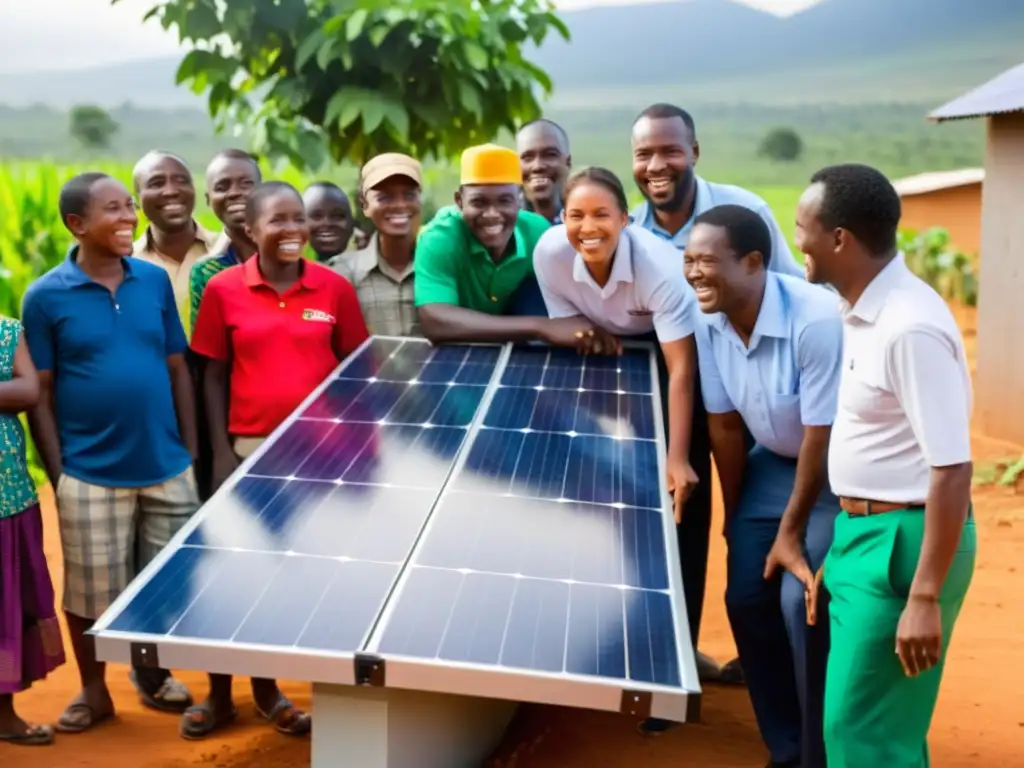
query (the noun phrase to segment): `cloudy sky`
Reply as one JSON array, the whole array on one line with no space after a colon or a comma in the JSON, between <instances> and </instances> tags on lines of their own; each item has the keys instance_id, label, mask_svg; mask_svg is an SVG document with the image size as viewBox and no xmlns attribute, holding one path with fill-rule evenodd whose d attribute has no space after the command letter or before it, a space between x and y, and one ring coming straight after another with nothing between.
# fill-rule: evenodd
<instances>
[{"instance_id":1,"label":"cloudy sky","mask_svg":"<svg viewBox=\"0 0 1024 768\"><path fill-rule=\"evenodd\" d=\"M123 0L113 7L108 0L0 0L0 72L10 72L74 68L170 54L176 51L176 40L173 34L165 32L156 24L141 25L140 18L153 3L148 0ZM783 15L795 12L815 4L821 0L734 0L741 3ZM554 0L562 9L571 9L599 5L629 5L631 0ZM639 0L643 2L663 2L671 0Z\"/></svg>"}]
</instances>

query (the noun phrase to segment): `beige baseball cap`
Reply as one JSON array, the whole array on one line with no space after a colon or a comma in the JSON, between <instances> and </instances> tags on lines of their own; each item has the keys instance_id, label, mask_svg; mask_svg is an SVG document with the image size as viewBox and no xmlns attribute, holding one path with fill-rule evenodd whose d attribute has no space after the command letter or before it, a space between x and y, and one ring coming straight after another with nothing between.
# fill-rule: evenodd
<instances>
[{"instance_id":1,"label":"beige baseball cap","mask_svg":"<svg viewBox=\"0 0 1024 768\"><path fill-rule=\"evenodd\" d=\"M360 190L364 193L386 180L395 176L403 176L412 180L418 185L422 186L421 169L421 164L410 156L398 153L385 153L371 158L363 167L361 171Z\"/></svg>"}]
</instances>

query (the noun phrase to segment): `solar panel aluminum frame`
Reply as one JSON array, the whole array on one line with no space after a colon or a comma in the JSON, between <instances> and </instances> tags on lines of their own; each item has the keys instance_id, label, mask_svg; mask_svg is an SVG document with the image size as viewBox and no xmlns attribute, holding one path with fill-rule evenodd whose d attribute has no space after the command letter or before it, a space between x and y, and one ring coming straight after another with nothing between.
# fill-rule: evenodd
<instances>
[{"instance_id":1,"label":"solar panel aluminum frame","mask_svg":"<svg viewBox=\"0 0 1024 768\"><path fill-rule=\"evenodd\" d=\"M261 676L282 679L305 680L328 684L353 685L357 683L355 661L360 649L344 652L205 639L119 631L110 629L110 625L182 546L188 538L203 522L218 500L224 500L285 431L298 421L301 415L344 371L365 350L372 346L375 339L406 342L415 339L374 335L365 341L325 379L237 469L118 597L97 621L88 633L94 637L98 659L111 662L177 669L211 670L218 673ZM483 344L500 350L499 362L510 353L503 344ZM363 647L378 619L374 619L362 641ZM386 605L393 590L394 583L381 604ZM459 449L463 452L469 448L468 438Z\"/></svg>"},{"instance_id":2,"label":"solar panel aluminum frame","mask_svg":"<svg viewBox=\"0 0 1024 768\"><path fill-rule=\"evenodd\" d=\"M406 563L403 567L366 646L366 653L385 659L387 687L619 712L642 717L651 716L678 722L692 721L699 718L701 691L684 603L673 501L667 489L663 490L662 516L678 662L683 682L680 688L662 685L571 673L553 673L527 669L382 653L378 651L391 616L398 604L421 545L427 538L434 522L436 510L448 495L450 482L463 468L497 390L515 345L509 344L509 353L501 358L468 433L464 448L454 464L449 480L439 496ZM624 347L647 350L650 367L659 476L664 479L666 471L666 438L661 412L661 396L655 351L649 342L627 342Z\"/></svg>"}]
</instances>

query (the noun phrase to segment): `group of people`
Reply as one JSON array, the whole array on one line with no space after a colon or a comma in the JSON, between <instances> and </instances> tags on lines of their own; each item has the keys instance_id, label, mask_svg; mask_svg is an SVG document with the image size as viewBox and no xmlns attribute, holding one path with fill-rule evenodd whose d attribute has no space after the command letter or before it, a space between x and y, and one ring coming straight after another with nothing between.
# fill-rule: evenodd
<instances>
[{"instance_id":1,"label":"group of people","mask_svg":"<svg viewBox=\"0 0 1024 768\"><path fill-rule=\"evenodd\" d=\"M926 739L952 629L972 576L976 538L970 508L970 381L960 333L944 301L908 269L895 243L901 202L883 173L849 163L819 170L799 202L796 225L801 269L767 204L754 193L697 176L700 147L693 118L679 107L659 103L641 112L632 128L633 176L646 202L630 212L623 183L605 168L573 171L568 135L545 118L520 129L514 150L489 144L465 149L454 203L422 223L422 172L417 159L393 152L373 158L360 169L357 202L375 231L354 250L352 204L336 185L320 181L301 193L284 182L263 181L256 160L238 149L219 152L206 168L205 197L224 230L206 233L193 219L196 189L186 162L167 152L148 153L135 167L134 193L103 173L77 175L62 188L59 213L75 239L66 261L33 283L25 297L21 323L4 318L0 331L0 434L4 441L4 483L0 498L0 739L19 744L49 744L55 731L19 720L12 697L65 661L42 546L40 510L27 470L19 414L24 412L56 497L65 571L63 606L83 688L56 723L61 732L82 732L114 716L114 706L88 628L196 510L336 366L370 335L424 336L434 343L537 341L595 355L617 354L625 337L656 342L667 445L665 482L675 511L688 625L697 649L711 528L711 458L719 472L728 547L726 605L739 657L722 666L697 652L701 680L746 684L772 766L928 766ZM129 673L144 705L181 715L181 736L202 739L236 717L229 676L210 675L209 693L199 705L170 671L136 668ZM273 680L252 679L255 707L282 734L308 735L312 719L285 698ZM639 728L653 736L673 724L649 718ZM136 242L136 198L150 225Z\"/></svg>"}]
</instances>

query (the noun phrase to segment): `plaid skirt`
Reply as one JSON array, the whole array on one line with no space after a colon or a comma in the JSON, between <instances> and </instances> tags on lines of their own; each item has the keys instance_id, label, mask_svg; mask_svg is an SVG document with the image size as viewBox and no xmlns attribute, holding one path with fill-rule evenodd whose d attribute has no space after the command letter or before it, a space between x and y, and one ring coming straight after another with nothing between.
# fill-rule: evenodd
<instances>
[{"instance_id":1,"label":"plaid skirt","mask_svg":"<svg viewBox=\"0 0 1024 768\"><path fill-rule=\"evenodd\" d=\"M0 694L13 694L27 689L32 683L43 679L65 661L61 632L55 609L55 596L44 553L41 509L37 504L13 516L0 519Z\"/></svg>"}]
</instances>

